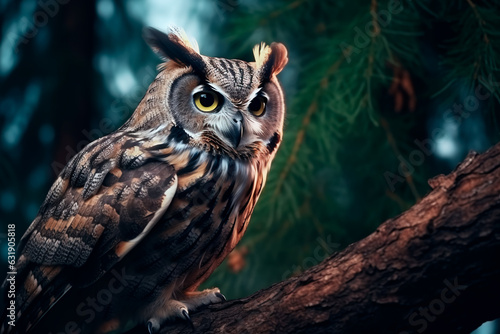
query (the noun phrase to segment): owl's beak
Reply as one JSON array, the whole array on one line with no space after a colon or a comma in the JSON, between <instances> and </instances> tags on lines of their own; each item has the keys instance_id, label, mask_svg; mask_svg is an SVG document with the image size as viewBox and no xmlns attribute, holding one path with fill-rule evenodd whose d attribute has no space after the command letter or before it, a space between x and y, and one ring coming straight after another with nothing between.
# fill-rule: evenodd
<instances>
[{"instance_id":1,"label":"owl's beak","mask_svg":"<svg viewBox=\"0 0 500 334\"><path fill-rule=\"evenodd\" d=\"M240 112L237 112L237 114L233 116L233 118L230 126L228 130L224 134L224 135L229 142L233 147L233 148L237 148L240 142L243 135L244 129L242 122L243 122L243 118Z\"/></svg>"}]
</instances>

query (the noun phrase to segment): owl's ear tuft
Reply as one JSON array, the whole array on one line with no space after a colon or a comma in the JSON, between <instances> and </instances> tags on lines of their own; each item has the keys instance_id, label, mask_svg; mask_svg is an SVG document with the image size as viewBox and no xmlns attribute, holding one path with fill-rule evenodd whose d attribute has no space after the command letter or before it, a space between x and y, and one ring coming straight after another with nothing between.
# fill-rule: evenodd
<instances>
[{"instance_id":1,"label":"owl's ear tuft","mask_svg":"<svg viewBox=\"0 0 500 334\"><path fill-rule=\"evenodd\" d=\"M253 49L257 67L261 69L262 76L261 74L262 81L268 81L274 76L281 72L288 62L288 53L286 48L283 44L279 43L273 43L269 46L265 46L263 42L260 46L256 45Z\"/></svg>"},{"instance_id":2,"label":"owl's ear tuft","mask_svg":"<svg viewBox=\"0 0 500 334\"><path fill-rule=\"evenodd\" d=\"M166 34L152 27L148 27L143 30L143 38L149 45L156 54L166 61L170 60L180 65L191 66L195 72L205 75L205 64L199 52L199 49L196 41L191 42L184 31L178 28L170 28L170 32Z\"/></svg>"}]
</instances>

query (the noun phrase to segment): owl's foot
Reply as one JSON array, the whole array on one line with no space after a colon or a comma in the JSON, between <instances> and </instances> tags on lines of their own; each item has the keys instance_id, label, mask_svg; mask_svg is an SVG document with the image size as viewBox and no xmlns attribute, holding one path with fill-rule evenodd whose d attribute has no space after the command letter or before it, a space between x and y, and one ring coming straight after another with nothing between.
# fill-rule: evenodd
<instances>
[{"instance_id":1,"label":"owl's foot","mask_svg":"<svg viewBox=\"0 0 500 334\"><path fill-rule=\"evenodd\" d=\"M164 311L160 316L150 318L147 323L147 327L150 334L153 334L158 332L164 320L171 318L179 318L190 323L192 327L192 320L189 315L189 311L193 311L201 306L208 305L224 301L226 300L225 296L221 294L219 288L209 289L201 291L188 292L184 294L184 299L180 301L171 299L166 303Z\"/></svg>"},{"instance_id":2,"label":"owl's foot","mask_svg":"<svg viewBox=\"0 0 500 334\"><path fill-rule=\"evenodd\" d=\"M166 303L164 308L161 313L156 316L149 319L147 323L147 327L150 334L156 333L160 330L161 325L165 320L173 318L179 318L192 324L189 314L188 306L182 302L172 299Z\"/></svg>"},{"instance_id":3,"label":"owl's foot","mask_svg":"<svg viewBox=\"0 0 500 334\"><path fill-rule=\"evenodd\" d=\"M203 305L208 305L221 302L226 301L226 299L224 295L220 293L220 291L217 287L212 289L206 289L202 291L198 291L188 292L185 293L185 299L180 301L187 305L189 310L194 310Z\"/></svg>"}]
</instances>

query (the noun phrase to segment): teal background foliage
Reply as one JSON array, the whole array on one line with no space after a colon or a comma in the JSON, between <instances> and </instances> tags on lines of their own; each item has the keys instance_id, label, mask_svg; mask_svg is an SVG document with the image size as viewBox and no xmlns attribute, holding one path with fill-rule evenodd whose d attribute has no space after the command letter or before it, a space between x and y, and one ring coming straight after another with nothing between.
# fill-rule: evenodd
<instances>
[{"instance_id":1,"label":"teal background foliage","mask_svg":"<svg viewBox=\"0 0 500 334\"><path fill-rule=\"evenodd\" d=\"M279 76L285 90L288 107L284 140L246 234L236 251L209 279L205 286L219 286L229 299L244 296L304 270L374 231L379 224L411 207L429 191L427 180L433 176L451 171L465 156L469 150L484 151L499 140L498 106L500 99L500 5L495 1L461 0L442 1L372 0L327 1L323 0L203 0L166 1L104 0L2 0L0 4L1 39L0 44L0 212L3 264L6 259L6 224L15 223L18 239L34 218L49 187L64 164L87 143L116 129L130 116L154 77L159 60L142 41L141 32L145 25L166 31L170 25L180 26L198 40L202 53L214 56L252 60L251 47L260 42L282 41L289 50L289 64ZM483 333L494 333L495 326L489 323Z\"/></svg>"}]
</instances>

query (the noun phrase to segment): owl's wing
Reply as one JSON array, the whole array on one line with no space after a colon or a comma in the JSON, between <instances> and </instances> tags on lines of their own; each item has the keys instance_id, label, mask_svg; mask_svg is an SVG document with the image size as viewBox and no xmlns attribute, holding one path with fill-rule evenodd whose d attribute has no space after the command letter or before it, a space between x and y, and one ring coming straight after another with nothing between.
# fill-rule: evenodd
<instances>
[{"instance_id":1,"label":"owl's wing","mask_svg":"<svg viewBox=\"0 0 500 334\"><path fill-rule=\"evenodd\" d=\"M139 139L117 134L113 136L105 137L89 145L67 165L51 188L38 215L20 242L20 250L21 256L18 262L18 278L24 278L23 287L18 295L18 310L24 311L37 298L54 302L71 287L64 274L74 268L84 268L85 277L79 279L79 285L84 286L96 281L133 248L151 229L168 207L176 191L177 185L177 177L172 166L149 155L148 150L143 148ZM48 309L51 305L45 305L42 310L38 309L35 314Z\"/></svg>"}]
</instances>

